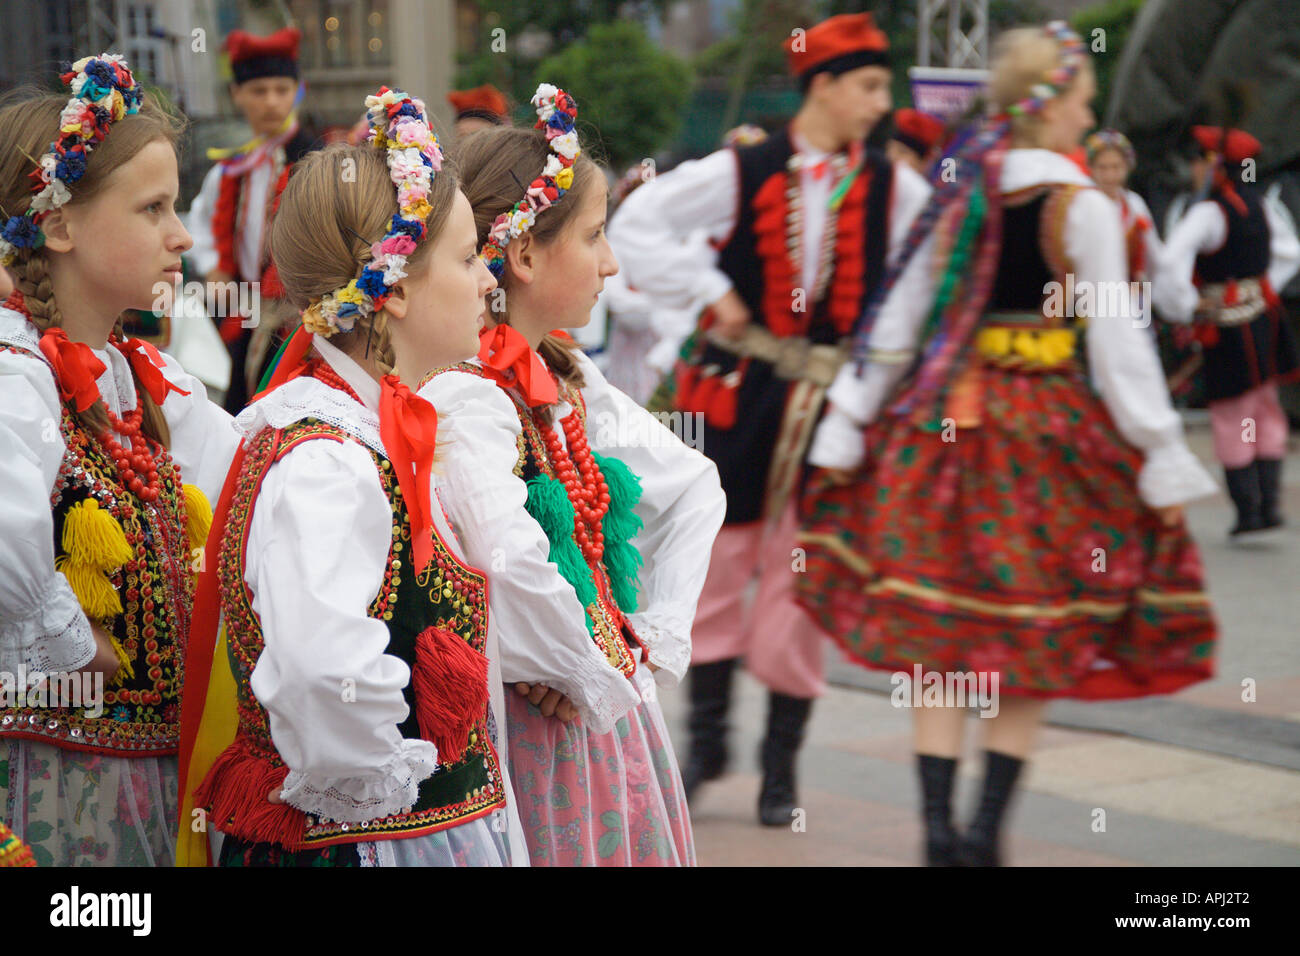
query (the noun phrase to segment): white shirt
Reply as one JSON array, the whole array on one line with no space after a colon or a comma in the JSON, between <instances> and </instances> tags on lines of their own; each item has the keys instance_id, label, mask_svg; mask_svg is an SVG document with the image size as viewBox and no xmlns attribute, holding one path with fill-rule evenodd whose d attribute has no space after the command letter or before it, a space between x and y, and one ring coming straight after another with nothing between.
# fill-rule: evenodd
<instances>
[{"instance_id":1,"label":"white shirt","mask_svg":"<svg viewBox=\"0 0 1300 956\"><path fill-rule=\"evenodd\" d=\"M1219 250L1227 239L1228 225L1222 207L1212 199L1194 203L1173 228L1164 246L1153 291L1156 307L1166 320L1182 323L1190 322L1199 302L1200 294L1192 280L1197 256ZM1274 290L1280 292L1300 267L1300 242L1287 216L1280 214L1273 202L1265 202L1263 206L1270 234L1270 260L1266 275Z\"/></svg>"},{"instance_id":2,"label":"white shirt","mask_svg":"<svg viewBox=\"0 0 1300 956\"><path fill-rule=\"evenodd\" d=\"M94 658L95 645L90 626L65 576L54 568L53 515L49 499L66 449L59 427L62 409L53 373L38 351L40 332L20 313L0 307L0 341L34 352L36 357L0 350L0 540L5 544L0 554L0 670L15 674L21 665L29 671L70 671L82 668ZM227 412L207 400L204 385L164 354L166 379L191 394L168 393L162 407L171 435L170 453L185 483L196 484L215 505L239 439ZM136 392L128 359L112 346L92 351L107 369L96 382L106 406L119 417L136 406Z\"/></svg>"},{"instance_id":3,"label":"white shirt","mask_svg":"<svg viewBox=\"0 0 1300 956\"><path fill-rule=\"evenodd\" d=\"M234 250L239 275L234 278L250 282L260 281L262 242L268 204L268 192L273 187L272 176L274 165L269 158L248 172L239 201L243 214L242 229L237 228ZM223 175L221 164L216 164L207 174L186 218L186 227L193 238L193 246L186 254L200 276L205 276L219 265L219 256L212 228L212 219L217 207ZM242 223L237 215L236 227Z\"/></svg>"},{"instance_id":4,"label":"white shirt","mask_svg":"<svg viewBox=\"0 0 1300 956\"><path fill-rule=\"evenodd\" d=\"M559 690L575 702L589 731L601 735L641 699L633 683L612 667L589 635L584 610L574 590L549 559L549 541L541 527L526 510L527 486L513 471L519 457L521 428L514 400L496 384L473 373L451 370L434 377L420 392L437 407L448 454L439 464L444 505L461 537L469 561L489 573L490 626L499 636L504 681L541 683ZM587 385L582 391L588 409L588 439L592 450L621 459L641 480L642 495L635 510L645 524L632 543L642 557L640 610L628 617L656 667L656 682L672 687L681 679L690 661L690 633L713 542L725 514L725 500L713 462L681 443L659 421L608 383L588 357L577 355ZM571 411L563 402L556 409L557 422ZM558 425L554 430L561 443L567 440Z\"/></svg>"},{"instance_id":5,"label":"white shirt","mask_svg":"<svg viewBox=\"0 0 1300 956\"><path fill-rule=\"evenodd\" d=\"M1179 414L1173 409L1156 351L1141 316L1126 298L1118 297L1116 312L1107 311L1114 297L1097 295L1095 314L1088 317L1088 362L1093 384L1123 437L1146 455L1137 485L1142 500L1153 508L1179 504L1216 492L1216 485L1185 443ZM832 407L815 434L808 459L818 467L855 469L864 456L862 426L873 421L907 370L907 363L872 363L857 378L854 362L843 367L829 391ZM1129 281L1126 249L1118 209L1098 188L1081 190L1073 197L1066 215L1065 252L1074 269L1076 288ZM922 326L934 300L935 278L930 264L935 238L932 233L914 255L879 311L869 340L872 350L908 353L916 348ZM1007 152L999 184L1004 194L1046 183L1093 185L1091 180L1062 154L1040 149L1015 149Z\"/></svg>"},{"instance_id":6,"label":"white shirt","mask_svg":"<svg viewBox=\"0 0 1300 956\"><path fill-rule=\"evenodd\" d=\"M726 244L737 224L739 193L739 168L735 150L723 149L699 160L685 162L631 192L617 211L610 232L619 236L619 254L629 285L684 309L695 302L707 305L715 302L733 286L732 279L717 267L717 249ZM832 184L828 173L815 178L809 168L828 156L824 153L806 148L799 152L805 164L800 174L804 213L801 272L805 289L814 289ZM889 215L889 254L891 259L905 239L912 222L930 195L930 186L909 166L895 163ZM691 241L691 235L700 229L713 245L705 249Z\"/></svg>"}]
</instances>

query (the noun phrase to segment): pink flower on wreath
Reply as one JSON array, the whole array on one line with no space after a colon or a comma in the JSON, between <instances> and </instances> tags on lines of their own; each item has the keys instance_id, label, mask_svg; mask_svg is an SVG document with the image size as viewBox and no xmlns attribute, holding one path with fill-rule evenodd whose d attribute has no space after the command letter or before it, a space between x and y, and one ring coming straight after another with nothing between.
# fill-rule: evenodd
<instances>
[{"instance_id":1,"label":"pink flower on wreath","mask_svg":"<svg viewBox=\"0 0 1300 956\"><path fill-rule=\"evenodd\" d=\"M400 235L387 238L371 246L372 256L377 259L384 255L389 254L408 256L415 252L416 243L410 236Z\"/></svg>"},{"instance_id":2,"label":"pink flower on wreath","mask_svg":"<svg viewBox=\"0 0 1300 956\"><path fill-rule=\"evenodd\" d=\"M545 186L540 187L534 187L527 190L526 195L534 207L539 210L547 208L551 205L551 200L544 194Z\"/></svg>"},{"instance_id":3,"label":"pink flower on wreath","mask_svg":"<svg viewBox=\"0 0 1300 956\"><path fill-rule=\"evenodd\" d=\"M509 213L503 213L498 218L492 227L489 233L489 238L493 244L500 245L505 238L509 235L511 219Z\"/></svg>"}]
</instances>

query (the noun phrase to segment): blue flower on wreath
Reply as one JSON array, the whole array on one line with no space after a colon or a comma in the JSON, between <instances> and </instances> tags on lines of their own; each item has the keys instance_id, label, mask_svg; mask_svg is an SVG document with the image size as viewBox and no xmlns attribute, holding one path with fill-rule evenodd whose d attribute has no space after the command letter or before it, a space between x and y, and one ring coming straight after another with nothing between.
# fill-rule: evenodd
<instances>
[{"instance_id":1,"label":"blue flower on wreath","mask_svg":"<svg viewBox=\"0 0 1300 956\"><path fill-rule=\"evenodd\" d=\"M68 184L76 182L84 175L86 168L86 158L84 152L68 151L56 165L56 177Z\"/></svg>"},{"instance_id":2,"label":"blue flower on wreath","mask_svg":"<svg viewBox=\"0 0 1300 956\"><path fill-rule=\"evenodd\" d=\"M385 294L387 288L384 283L382 272L367 268L362 272L357 281L357 287L373 299Z\"/></svg>"},{"instance_id":3,"label":"blue flower on wreath","mask_svg":"<svg viewBox=\"0 0 1300 956\"><path fill-rule=\"evenodd\" d=\"M23 215L12 217L6 222L0 235L8 242L16 248L34 248L39 246L42 234L39 225L30 216Z\"/></svg>"},{"instance_id":4,"label":"blue flower on wreath","mask_svg":"<svg viewBox=\"0 0 1300 956\"><path fill-rule=\"evenodd\" d=\"M399 214L394 214L390 222L389 235L408 235L418 242L422 239L426 228L424 223L418 220L406 220Z\"/></svg>"},{"instance_id":5,"label":"blue flower on wreath","mask_svg":"<svg viewBox=\"0 0 1300 956\"><path fill-rule=\"evenodd\" d=\"M552 114L548 122L548 126L558 130L562 133L568 133L574 128L574 117L567 113L558 110Z\"/></svg>"},{"instance_id":6,"label":"blue flower on wreath","mask_svg":"<svg viewBox=\"0 0 1300 956\"><path fill-rule=\"evenodd\" d=\"M100 59L92 59L84 68L87 77L92 79L100 86L111 88L116 84L116 75L107 62Z\"/></svg>"}]
</instances>

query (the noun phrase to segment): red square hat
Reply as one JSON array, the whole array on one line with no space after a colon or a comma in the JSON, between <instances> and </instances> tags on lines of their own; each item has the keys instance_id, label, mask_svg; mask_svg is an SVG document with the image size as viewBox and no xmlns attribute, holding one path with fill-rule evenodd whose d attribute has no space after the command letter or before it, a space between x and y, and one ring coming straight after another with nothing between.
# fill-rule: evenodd
<instances>
[{"instance_id":1,"label":"red square hat","mask_svg":"<svg viewBox=\"0 0 1300 956\"><path fill-rule=\"evenodd\" d=\"M482 118L499 125L504 122L508 114L508 106L505 96L492 84L485 84L475 88L451 92L446 96L458 119L472 117Z\"/></svg>"},{"instance_id":2,"label":"red square hat","mask_svg":"<svg viewBox=\"0 0 1300 956\"><path fill-rule=\"evenodd\" d=\"M1204 151L1221 154L1226 162L1237 164L1248 158L1256 156L1259 152L1262 144L1256 137L1241 130L1229 128L1225 136L1223 127L1194 126L1192 131L1195 138Z\"/></svg>"},{"instance_id":3,"label":"red square hat","mask_svg":"<svg viewBox=\"0 0 1300 956\"><path fill-rule=\"evenodd\" d=\"M233 31L226 36L225 47L229 55L235 82L240 83L261 77L278 76L298 77L299 44L302 34L295 28L285 27L265 37L259 36L240 30Z\"/></svg>"},{"instance_id":4,"label":"red square hat","mask_svg":"<svg viewBox=\"0 0 1300 956\"><path fill-rule=\"evenodd\" d=\"M945 129L944 122L933 115L909 108L896 110L894 117L895 131L892 137L922 156L928 154L942 139Z\"/></svg>"},{"instance_id":5,"label":"red square hat","mask_svg":"<svg viewBox=\"0 0 1300 956\"><path fill-rule=\"evenodd\" d=\"M889 65L889 45L887 36L876 27L870 13L855 14L839 14L819 23L806 31L798 30L784 43L789 69L796 76L803 77L820 70L826 70L837 74L866 65Z\"/></svg>"}]
</instances>

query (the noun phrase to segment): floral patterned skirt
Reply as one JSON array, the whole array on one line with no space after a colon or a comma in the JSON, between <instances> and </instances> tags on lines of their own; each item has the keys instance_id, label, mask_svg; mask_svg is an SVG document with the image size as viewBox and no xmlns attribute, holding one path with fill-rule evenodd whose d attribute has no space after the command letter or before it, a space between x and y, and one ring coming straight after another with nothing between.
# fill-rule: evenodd
<instances>
[{"instance_id":1,"label":"floral patterned skirt","mask_svg":"<svg viewBox=\"0 0 1300 956\"><path fill-rule=\"evenodd\" d=\"M692 832L678 767L649 669L642 663L634 676L644 701L617 722L613 731L604 735L589 734L578 719L567 723L547 717L511 688L506 688L507 736L509 747L509 770L532 866L694 866L695 856Z\"/></svg>"},{"instance_id":2,"label":"floral patterned skirt","mask_svg":"<svg viewBox=\"0 0 1300 956\"><path fill-rule=\"evenodd\" d=\"M8 737L0 739L0 819L28 844L39 866L173 866L175 854L175 837L179 814L177 757L124 758L66 749L42 742Z\"/></svg>"},{"instance_id":3,"label":"floral patterned skirt","mask_svg":"<svg viewBox=\"0 0 1300 956\"><path fill-rule=\"evenodd\" d=\"M1136 494L1141 455L1121 438L1108 413L1077 371L1032 374L985 367L982 388L966 396L955 429L926 423L918 416L884 416L868 432L868 459L851 484L840 487L814 472L804 498L802 545L806 554L806 573L798 575L798 600L852 658L870 668L910 672L917 663L926 671L997 674L1000 693L1107 700L1171 692L1212 676L1216 627L1204 588L1201 560L1184 524L1165 529Z\"/></svg>"}]
</instances>

